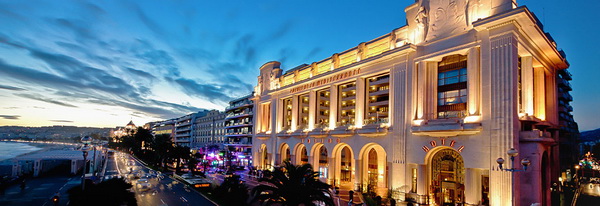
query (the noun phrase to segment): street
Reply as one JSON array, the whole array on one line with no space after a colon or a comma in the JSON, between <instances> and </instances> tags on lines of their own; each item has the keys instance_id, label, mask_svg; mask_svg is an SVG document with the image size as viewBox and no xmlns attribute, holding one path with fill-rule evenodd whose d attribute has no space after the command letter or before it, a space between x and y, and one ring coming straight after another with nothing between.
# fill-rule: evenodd
<instances>
[{"instance_id":1,"label":"street","mask_svg":"<svg viewBox=\"0 0 600 206\"><path fill-rule=\"evenodd\" d=\"M196 191L190 188L186 185L164 174L161 174L146 167L140 162L129 155L124 153L115 153L114 157L109 159L105 176L105 178L116 175L128 178L134 187L132 188L136 195L137 203L139 205L146 205L150 206L157 205L161 206L176 205L216 205ZM139 180L140 179L147 179L150 184L148 188L143 187ZM137 175L137 177L132 177Z\"/></svg>"}]
</instances>

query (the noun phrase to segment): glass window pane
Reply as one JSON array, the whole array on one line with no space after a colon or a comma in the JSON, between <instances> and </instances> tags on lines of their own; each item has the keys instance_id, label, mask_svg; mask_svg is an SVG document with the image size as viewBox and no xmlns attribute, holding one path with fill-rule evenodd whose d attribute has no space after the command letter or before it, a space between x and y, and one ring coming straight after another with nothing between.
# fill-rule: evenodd
<instances>
[{"instance_id":1,"label":"glass window pane","mask_svg":"<svg viewBox=\"0 0 600 206\"><path fill-rule=\"evenodd\" d=\"M455 97L459 95L459 91L457 90L450 90L452 91L447 91L446 94L447 97Z\"/></svg>"},{"instance_id":2,"label":"glass window pane","mask_svg":"<svg viewBox=\"0 0 600 206\"><path fill-rule=\"evenodd\" d=\"M438 98L444 98L444 93L443 92L439 92L438 94Z\"/></svg>"},{"instance_id":3,"label":"glass window pane","mask_svg":"<svg viewBox=\"0 0 600 206\"><path fill-rule=\"evenodd\" d=\"M459 83L460 82L466 82L467 80L467 76L465 75L461 76L460 77Z\"/></svg>"},{"instance_id":4,"label":"glass window pane","mask_svg":"<svg viewBox=\"0 0 600 206\"><path fill-rule=\"evenodd\" d=\"M465 68L461 68L460 71L461 76L462 75L466 75L467 73L467 69Z\"/></svg>"},{"instance_id":5,"label":"glass window pane","mask_svg":"<svg viewBox=\"0 0 600 206\"><path fill-rule=\"evenodd\" d=\"M445 72L447 73L447 77L454 77L459 75L459 71L457 70L453 70Z\"/></svg>"},{"instance_id":6,"label":"glass window pane","mask_svg":"<svg viewBox=\"0 0 600 206\"><path fill-rule=\"evenodd\" d=\"M438 86L444 85L444 79L439 79L438 82Z\"/></svg>"},{"instance_id":7,"label":"glass window pane","mask_svg":"<svg viewBox=\"0 0 600 206\"><path fill-rule=\"evenodd\" d=\"M451 77L447 79L446 80L446 84L449 84L458 83L458 77Z\"/></svg>"},{"instance_id":8,"label":"glass window pane","mask_svg":"<svg viewBox=\"0 0 600 206\"><path fill-rule=\"evenodd\" d=\"M464 103L467 102L467 97L466 96L462 96L460 99L460 103Z\"/></svg>"},{"instance_id":9,"label":"glass window pane","mask_svg":"<svg viewBox=\"0 0 600 206\"><path fill-rule=\"evenodd\" d=\"M438 78L440 79L444 78L444 74L446 73L443 72L438 74Z\"/></svg>"},{"instance_id":10,"label":"glass window pane","mask_svg":"<svg viewBox=\"0 0 600 206\"><path fill-rule=\"evenodd\" d=\"M445 99L439 99L438 102L438 106L446 105L445 104Z\"/></svg>"}]
</instances>

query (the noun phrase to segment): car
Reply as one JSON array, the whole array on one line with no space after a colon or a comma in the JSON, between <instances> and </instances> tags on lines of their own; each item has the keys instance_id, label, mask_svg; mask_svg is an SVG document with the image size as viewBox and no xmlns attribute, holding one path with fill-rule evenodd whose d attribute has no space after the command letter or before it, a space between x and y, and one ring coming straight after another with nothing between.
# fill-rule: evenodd
<instances>
[{"instance_id":1,"label":"car","mask_svg":"<svg viewBox=\"0 0 600 206\"><path fill-rule=\"evenodd\" d=\"M148 179L139 179L136 184L136 188L141 191L149 190L151 187L152 186Z\"/></svg>"}]
</instances>

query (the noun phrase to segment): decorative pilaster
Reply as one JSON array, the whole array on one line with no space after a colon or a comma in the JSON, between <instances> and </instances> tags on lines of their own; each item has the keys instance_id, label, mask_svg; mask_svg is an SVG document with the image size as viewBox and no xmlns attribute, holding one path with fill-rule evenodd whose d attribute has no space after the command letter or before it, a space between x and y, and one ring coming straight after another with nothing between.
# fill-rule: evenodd
<instances>
[{"instance_id":1,"label":"decorative pilaster","mask_svg":"<svg viewBox=\"0 0 600 206\"><path fill-rule=\"evenodd\" d=\"M416 96L415 94L417 101L415 106L416 108L416 117L414 117L418 120L424 120L425 118L425 107L426 84L427 63L423 61L422 61L417 64L416 80Z\"/></svg>"},{"instance_id":2,"label":"decorative pilaster","mask_svg":"<svg viewBox=\"0 0 600 206\"><path fill-rule=\"evenodd\" d=\"M317 103L317 96L315 91L310 91L309 94L309 107L308 128L309 130L313 130L315 127L315 122Z\"/></svg>"},{"instance_id":3,"label":"decorative pilaster","mask_svg":"<svg viewBox=\"0 0 600 206\"><path fill-rule=\"evenodd\" d=\"M518 193L513 193L513 188L519 188L513 180L512 172L504 172L497 169L496 160L499 156L505 159L510 159L506 153L511 148L518 148L518 137L519 125L517 113L517 83L518 61L518 44L517 39L513 33L508 33L491 39L490 67L491 75L491 112L490 116L491 120L490 153L490 162L492 169L490 173L490 179L491 205L512 205L513 198L518 198Z\"/></svg>"},{"instance_id":4,"label":"decorative pilaster","mask_svg":"<svg viewBox=\"0 0 600 206\"><path fill-rule=\"evenodd\" d=\"M546 95L545 72L543 67L537 67L533 69L534 77L534 98L535 104L534 108L535 116L541 120L546 120Z\"/></svg>"},{"instance_id":5,"label":"decorative pilaster","mask_svg":"<svg viewBox=\"0 0 600 206\"><path fill-rule=\"evenodd\" d=\"M426 119L433 119L437 118L437 102L438 72L438 62L427 62L426 76L427 80L425 81L426 87L425 98L424 96L425 102L425 111Z\"/></svg>"},{"instance_id":6,"label":"decorative pilaster","mask_svg":"<svg viewBox=\"0 0 600 206\"><path fill-rule=\"evenodd\" d=\"M298 96L299 95L293 95L292 98L292 121L291 130L294 131L298 128L299 118L298 120L299 116L300 102Z\"/></svg>"},{"instance_id":7,"label":"decorative pilaster","mask_svg":"<svg viewBox=\"0 0 600 206\"><path fill-rule=\"evenodd\" d=\"M407 73L407 68L408 64L405 62L394 66L390 72L390 117L389 121L391 125L392 129L393 138L389 138L392 146L390 181L389 189L395 189L408 184L408 180L406 180L406 130L407 110L407 102L406 98L411 96L407 92L407 86L408 82Z\"/></svg>"},{"instance_id":8,"label":"decorative pilaster","mask_svg":"<svg viewBox=\"0 0 600 206\"><path fill-rule=\"evenodd\" d=\"M338 87L335 85L331 85L330 88L330 114L329 128L335 128L336 126L338 114L338 106L339 108L338 101Z\"/></svg>"},{"instance_id":9,"label":"decorative pilaster","mask_svg":"<svg viewBox=\"0 0 600 206\"><path fill-rule=\"evenodd\" d=\"M474 47L469 49L467 63L467 79L468 101L467 105L468 107L468 116L480 116L480 86L481 88L480 79L480 53L478 47Z\"/></svg>"},{"instance_id":10,"label":"decorative pilaster","mask_svg":"<svg viewBox=\"0 0 600 206\"><path fill-rule=\"evenodd\" d=\"M534 110L534 76L532 62L533 59L532 56L522 56L521 59L521 76L522 100L522 104L520 113L524 113L530 116L535 115Z\"/></svg>"},{"instance_id":11,"label":"decorative pilaster","mask_svg":"<svg viewBox=\"0 0 600 206\"><path fill-rule=\"evenodd\" d=\"M366 85L365 79L358 77L356 83L356 89L357 87L355 99L356 97L355 114L355 127L360 129L363 125L365 105Z\"/></svg>"}]
</instances>

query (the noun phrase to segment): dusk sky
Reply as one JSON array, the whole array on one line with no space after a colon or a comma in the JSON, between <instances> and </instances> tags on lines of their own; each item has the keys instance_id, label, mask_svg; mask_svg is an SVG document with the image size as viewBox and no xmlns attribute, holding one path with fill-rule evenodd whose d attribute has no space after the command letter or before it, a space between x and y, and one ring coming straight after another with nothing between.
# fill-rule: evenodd
<instances>
[{"instance_id":1,"label":"dusk sky","mask_svg":"<svg viewBox=\"0 0 600 206\"><path fill-rule=\"evenodd\" d=\"M284 70L306 63L310 64L390 32L406 24L404 8L415 1L410 0L382 1L208 1L193 0L149 1L104 0L100 1L69 0L24 1L0 0L0 126L7 125L33 126L64 125L106 127L122 126L131 120L138 124L177 117L203 109L223 110L231 99L249 94L255 85L259 66L271 60L281 61ZM526 6L535 13L561 49L565 50L572 75L574 117L582 131L600 128L600 111L595 103L600 101L600 81L595 78L600 72L597 60L600 56L597 22L600 18L598 1L518 0L517 4Z\"/></svg>"}]
</instances>

